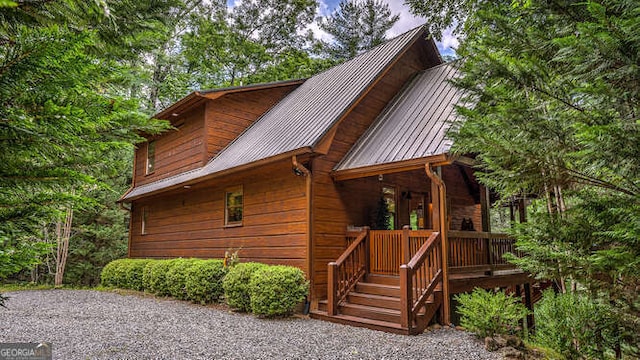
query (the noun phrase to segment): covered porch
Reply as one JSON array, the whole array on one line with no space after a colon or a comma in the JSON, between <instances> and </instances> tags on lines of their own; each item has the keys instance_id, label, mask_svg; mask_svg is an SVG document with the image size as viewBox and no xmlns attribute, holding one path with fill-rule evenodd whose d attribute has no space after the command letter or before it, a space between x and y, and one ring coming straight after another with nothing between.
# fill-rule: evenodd
<instances>
[{"instance_id":1,"label":"covered porch","mask_svg":"<svg viewBox=\"0 0 640 360\"><path fill-rule=\"evenodd\" d=\"M489 193L476 182L470 166L452 161L436 167L426 162L421 168L339 180L344 182L343 187L349 189L358 185L369 184L367 190L358 194L369 198L353 201L354 192L350 191L348 205L353 213L362 214L353 218L365 219L369 213L369 223L351 224L345 233L346 249L339 258L327 264L327 298L319 303L315 316L332 321L406 334L419 334L432 322L451 323L450 299L453 294L469 291L476 287L491 288L499 287L523 289L527 305L531 306L531 278L507 262L504 255L508 253L517 254L513 240L505 234L490 232Z\"/></svg>"}]
</instances>

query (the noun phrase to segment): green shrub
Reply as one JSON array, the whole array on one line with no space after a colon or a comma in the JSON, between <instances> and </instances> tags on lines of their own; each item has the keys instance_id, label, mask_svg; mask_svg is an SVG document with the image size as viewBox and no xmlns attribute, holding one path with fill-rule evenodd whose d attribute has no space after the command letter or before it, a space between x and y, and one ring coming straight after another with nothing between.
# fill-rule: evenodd
<instances>
[{"instance_id":1,"label":"green shrub","mask_svg":"<svg viewBox=\"0 0 640 360\"><path fill-rule=\"evenodd\" d=\"M595 302L586 296L578 294L556 294L552 291L545 291L542 300L535 306L536 331L534 340L537 344L554 350L569 359L596 358L602 359L615 358L614 350L619 340L618 318L608 305Z\"/></svg>"},{"instance_id":2,"label":"green shrub","mask_svg":"<svg viewBox=\"0 0 640 360\"><path fill-rule=\"evenodd\" d=\"M103 286L116 287L124 289L143 290L143 272L146 265L152 261L151 259L118 259L107 264L103 269L101 275L101 282Z\"/></svg>"},{"instance_id":3,"label":"green shrub","mask_svg":"<svg viewBox=\"0 0 640 360\"><path fill-rule=\"evenodd\" d=\"M457 309L461 317L461 324L465 329L474 333L481 337L493 336L496 334L514 334L519 324L527 315L528 311L524 305L515 298L507 295L503 292L492 292L478 288L469 294L460 294L455 298L460 304Z\"/></svg>"},{"instance_id":4,"label":"green shrub","mask_svg":"<svg viewBox=\"0 0 640 360\"><path fill-rule=\"evenodd\" d=\"M171 266L174 259L168 259L164 260L159 260L151 262L145 267L143 274L143 284L145 291L152 293L159 296L167 296L171 295L168 284L166 280L166 275Z\"/></svg>"},{"instance_id":5,"label":"green shrub","mask_svg":"<svg viewBox=\"0 0 640 360\"><path fill-rule=\"evenodd\" d=\"M224 293L222 285L223 279L227 271L222 260L201 260L191 263L193 264L185 269L185 286L187 299L202 304L218 302Z\"/></svg>"},{"instance_id":6,"label":"green shrub","mask_svg":"<svg viewBox=\"0 0 640 360\"><path fill-rule=\"evenodd\" d=\"M268 266L260 263L240 263L230 268L229 272L225 277L223 283L224 294L226 303L231 307L241 311L246 312L251 310L251 306L249 290L249 285L252 275L258 270Z\"/></svg>"},{"instance_id":7,"label":"green shrub","mask_svg":"<svg viewBox=\"0 0 640 360\"><path fill-rule=\"evenodd\" d=\"M124 288L134 290L140 291L144 290L143 283L143 273L145 268L148 263L155 261L151 259L129 259L125 264L126 278Z\"/></svg>"},{"instance_id":8,"label":"green shrub","mask_svg":"<svg viewBox=\"0 0 640 360\"><path fill-rule=\"evenodd\" d=\"M189 267L196 262L201 260L189 258L190 259L179 258L177 259L173 259L166 274L166 282L170 295L176 298L176 299L187 300L186 285L186 272Z\"/></svg>"},{"instance_id":9,"label":"green shrub","mask_svg":"<svg viewBox=\"0 0 640 360\"><path fill-rule=\"evenodd\" d=\"M287 315L292 313L295 306L303 301L308 293L309 285L305 278L304 274L300 269L288 266L269 266L257 270L253 274L249 283L249 291L250 295L252 312L257 315L268 316L272 316Z\"/></svg>"}]
</instances>

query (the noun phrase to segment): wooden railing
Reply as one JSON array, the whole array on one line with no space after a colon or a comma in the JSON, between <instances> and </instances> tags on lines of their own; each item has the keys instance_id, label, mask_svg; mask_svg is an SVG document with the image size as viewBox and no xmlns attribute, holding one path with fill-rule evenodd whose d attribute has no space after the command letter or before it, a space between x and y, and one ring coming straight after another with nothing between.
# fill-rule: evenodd
<instances>
[{"instance_id":1,"label":"wooden railing","mask_svg":"<svg viewBox=\"0 0 640 360\"><path fill-rule=\"evenodd\" d=\"M370 230L370 271L372 274L387 275L399 275L400 264L405 264L416 254L418 250L427 240L433 232L430 230L421 230L413 231L406 228L402 230Z\"/></svg>"},{"instance_id":2,"label":"wooden railing","mask_svg":"<svg viewBox=\"0 0 640 360\"><path fill-rule=\"evenodd\" d=\"M328 263L328 315L337 315L338 304L343 301L346 296L357 283L368 272L368 258L369 252L367 240L368 234L368 229L365 229L352 241L345 252L334 262Z\"/></svg>"},{"instance_id":3,"label":"wooden railing","mask_svg":"<svg viewBox=\"0 0 640 360\"><path fill-rule=\"evenodd\" d=\"M514 266L504 259L504 254L509 253L518 254L515 248L515 240L505 234L465 231L448 231L449 252L448 265L452 272L492 271L496 270L513 268Z\"/></svg>"},{"instance_id":4,"label":"wooden railing","mask_svg":"<svg viewBox=\"0 0 640 360\"><path fill-rule=\"evenodd\" d=\"M442 240L439 232L433 232L421 246L407 264L400 266L401 321L401 326L407 328L410 333L421 333L426 327L429 319L424 318L421 322L418 315L430 297L435 296L434 292L442 283Z\"/></svg>"}]
</instances>

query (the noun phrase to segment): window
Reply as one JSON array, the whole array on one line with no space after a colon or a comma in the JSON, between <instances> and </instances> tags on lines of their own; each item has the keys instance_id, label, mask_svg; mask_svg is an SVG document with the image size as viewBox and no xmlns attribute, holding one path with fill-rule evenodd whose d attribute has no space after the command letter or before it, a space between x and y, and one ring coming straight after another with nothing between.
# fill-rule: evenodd
<instances>
[{"instance_id":1,"label":"window","mask_svg":"<svg viewBox=\"0 0 640 360\"><path fill-rule=\"evenodd\" d=\"M155 166L155 141L149 141L147 145L147 149L146 168L146 174L150 174L154 172Z\"/></svg>"},{"instance_id":2,"label":"window","mask_svg":"<svg viewBox=\"0 0 640 360\"><path fill-rule=\"evenodd\" d=\"M395 223L396 221L396 191L394 187L388 186L383 186L382 190L382 194L386 204L389 216L388 219L387 229L393 230L396 229Z\"/></svg>"},{"instance_id":3,"label":"window","mask_svg":"<svg viewBox=\"0 0 640 360\"><path fill-rule=\"evenodd\" d=\"M243 189L241 186L238 187L227 189L225 196L225 226L238 226L242 225L243 217Z\"/></svg>"},{"instance_id":4,"label":"window","mask_svg":"<svg viewBox=\"0 0 640 360\"><path fill-rule=\"evenodd\" d=\"M148 210L147 206L143 206L141 210L142 214L141 215L141 234L144 235L147 233L147 228L146 230L148 218Z\"/></svg>"}]
</instances>

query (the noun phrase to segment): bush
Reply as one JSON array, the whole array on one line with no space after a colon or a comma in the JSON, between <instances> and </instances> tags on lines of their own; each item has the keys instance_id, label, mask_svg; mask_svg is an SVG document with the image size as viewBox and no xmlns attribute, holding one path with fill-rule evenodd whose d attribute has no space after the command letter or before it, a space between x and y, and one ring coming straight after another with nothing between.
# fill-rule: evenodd
<instances>
[{"instance_id":1,"label":"bush","mask_svg":"<svg viewBox=\"0 0 640 360\"><path fill-rule=\"evenodd\" d=\"M241 263L232 267L224 278L223 285L224 292L226 303L231 307L241 311L246 312L251 310L251 306L249 289L249 285L252 275L258 270L267 267L267 265L259 263Z\"/></svg>"},{"instance_id":2,"label":"bush","mask_svg":"<svg viewBox=\"0 0 640 360\"><path fill-rule=\"evenodd\" d=\"M194 263L201 260L189 258L191 259L177 258L179 259L173 259L166 274L166 282L170 295L181 300L187 300L186 285L186 270Z\"/></svg>"},{"instance_id":3,"label":"bush","mask_svg":"<svg viewBox=\"0 0 640 360\"><path fill-rule=\"evenodd\" d=\"M524 320L528 312L525 306L515 298L507 295L503 292L492 292L478 288L469 294L460 294L455 298L460 304L457 309L461 316L461 325L467 330L473 332L481 337L493 336L496 334L515 334L520 321Z\"/></svg>"},{"instance_id":4,"label":"bush","mask_svg":"<svg viewBox=\"0 0 640 360\"><path fill-rule=\"evenodd\" d=\"M189 267L185 269L185 286L187 299L202 304L218 302L224 293L222 283L228 269L224 265L222 260L199 260L192 263Z\"/></svg>"},{"instance_id":5,"label":"bush","mask_svg":"<svg viewBox=\"0 0 640 360\"><path fill-rule=\"evenodd\" d=\"M143 290L143 271L147 264L154 260L149 259L118 259L107 264L103 269L101 275L101 282L103 286L116 287L124 289Z\"/></svg>"},{"instance_id":6,"label":"bush","mask_svg":"<svg viewBox=\"0 0 640 360\"><path fill-rule=\"evenodd\" d=\"M167 296L171 295L168 284L166 280L166 275L171 266L174 259L166 260L159 260L148 263L143 272L143 286L146 291L159 296Z\"/></svg>"},{"instance_id":7,"label":"bush","mask_svg":"<svg viewBox=\"0 0 640 360\"><path fill-rule=\"evenodd\" d=\"M268 316L267 317L291 314L296 305L302 302L308 293L309 285L305 278L304 274L300 269L288 266L269 266L257 270L251 277L249 284L250 299L252 312L257 315Z\"/></svg>"},{"instance_id":8,"label":"bush","mask_svg":"<svg viewBox=\"0 0 640 360\"><path fill-rule=\"evenodd\" d=\"M569 359L596 358L602 359L615 358L614 350L620 340L618 328L619 319L608 305L595 302L586 296L578 294L556 294L552 291L545 291L542 300L537 304L535 309L536 325L535 342L540 345L554 350Z\"/></svg>"}]
</instances>

